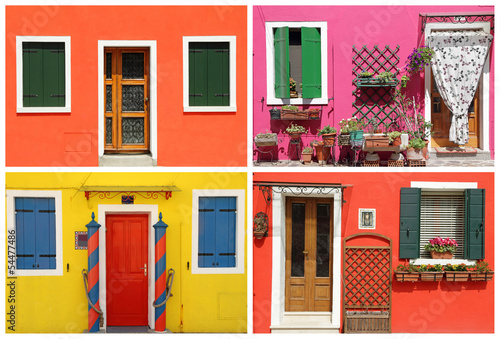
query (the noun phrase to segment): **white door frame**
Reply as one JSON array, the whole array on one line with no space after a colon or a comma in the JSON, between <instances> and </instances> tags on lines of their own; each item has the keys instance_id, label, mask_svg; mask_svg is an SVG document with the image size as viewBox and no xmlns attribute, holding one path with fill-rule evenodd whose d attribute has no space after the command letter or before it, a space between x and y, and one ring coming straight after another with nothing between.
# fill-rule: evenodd
<instances>
[{"instance_id":1,"label":"white door frame","mask_svg":"<svg viewBox=\"0 0 500 339\"><path fill-rule=\"evenodd\" d=\"M303 194L299 195L288 193L277 193L273 192L272 197L273 224L272 249L272 280L271 313L271 328L279 328L282 324L286 316L285 311L285 271L286 249L286 197L299 197L328 198L333 200L333 250L332 271L333 275L332 288L332 312L301 312L306 318L309 314L312 316L316 315L320 316L329 315L331 328L340 328L341 312L341 224L342 189L333 189L331 193L325 194L317 194L313 193L314 188L305 188ZM320 187L327 191L332 187Z\"/></svg>"},{"instance_id":2,"label":"white door frame","mask_svg":"<svg viewBox=\"0 0 500 339\"><path fill-rule=\"evenodd\" d=\"M488 53L482 73L482 79L479 83L478 88L480 100L479 115L480 134L478 140L479 140L479 149L490 151L489 136L489 118L490 112L489 108L490 92L489 84L490 82L490 65L490 53ZM437 30L452 30L482 29L485 33L490 33L490 22L476 22L474 23L427 23L425 27L425 42L431 33L431 32ZM427 66L425 70L425 106L424 117L427 122L431 122L431 67ZM431 147L431 143L429 143L429 148Z\"/></svg>"},{"instance_id":3,"label":"white door frame","mask_svg":"<svg viewBox=\"0 0 500 339\"><path fill-rule=\"evenodd\" d=\"M156 162L157 158L157 59L156 40L98 40L98 147L99 157L103 156L105 144L104 137L105 126L104 121L104 105L105 101L104 80L104 47L142 47L149 48L150 52L150 77L149 82L150 87L149 104L150 109L149 116L150 122L149 126L150 144L150 150L153 161Z\"/></svg>"},{"instance_id":4,"label":"white door frame","mask_svg":"<svg viewBox=\"0 0 500 339\"><path fill-rule=\"evenodd\" d=\"M107 327L106 321L107 317L106 292L106 214L148 214L148 220L148 324L151 329L155 328L155 315L153 304L155 293L155 255L154 251L155 247L154 235L153 220L157 220L158 212L158 205L112 205L98 204L98 222L102 225L99 229L99 282L100 280L99 293L100 307L103 313L104 319L104 331Z\"/></svg>"}]
</instances>

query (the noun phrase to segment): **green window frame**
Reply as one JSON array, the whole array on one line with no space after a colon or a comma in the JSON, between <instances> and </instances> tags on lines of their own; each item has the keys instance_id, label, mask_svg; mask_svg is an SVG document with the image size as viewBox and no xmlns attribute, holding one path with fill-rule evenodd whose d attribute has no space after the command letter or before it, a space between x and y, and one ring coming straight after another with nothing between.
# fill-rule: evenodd
<instances>
[{"instance_id":1,"label":"green window frame","mask_svg":"<svg viewBox=\"0 0 500 339\"><path fill-rule=\"evenodd\" d=\"M17 109L19 113L28 112L70 112L71 95L70 84L70 37L22 37L18 36L16 40L17 48Z\"/></svg>"},{"instance_id":2,"label":"green window frame","mask_svg":"<svg viewBox=\"0 0 500 339\"><path fill-rule=\"evenodd\" d=\"M400 233L399 246L400 258L405 259L416 259L420 257L420 225L422 189L414 187L409 188L402 187L400 193ZM485 255L485 189L467 188L464 192L465 213L464 220L465 227L464 242L464 259L475 260L480 259L484 259Z\"/></svg>"},{"instance_id":3,"label":"green window frame","mask_svg":"<svg viewBox=\"0 0 500 339\"><path fill-rule=\"evenodd\" d=\"M235 86L235 37L218 37L184 37L184 110L201 112L205 111L209 112L220 111L236 111Z\"/></svg>"}]
</instances>

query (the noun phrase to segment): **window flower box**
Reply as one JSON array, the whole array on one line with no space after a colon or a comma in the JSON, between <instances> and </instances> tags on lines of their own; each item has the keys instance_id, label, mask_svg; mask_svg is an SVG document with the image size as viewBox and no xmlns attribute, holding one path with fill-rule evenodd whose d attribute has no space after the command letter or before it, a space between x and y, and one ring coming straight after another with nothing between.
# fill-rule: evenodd
<instances>
[{"instance_id":1,"label":"window flower box","mask_svg":"<svg viewBox=\"0 0 500 339\"><path fill-rule=\"evenodd\" d=\"M471 281L491 281L493 277L494 273L494 271L490 271L486 272L469 272L470 274Z\"/></svg>"},{"instance_id":2,"label":"window flower box","mask_svg":"<svg viewBox=\"0 0 500 339\"><path fill-rule=\"evenodd\" d=\"M444 272L421 272L420 275L420 280L423 281L442 281L444 274Z\"/></svg>"},{"instance_id":3,"label":"window flower box","mask_svg":"<svg viewBox=\"0 0 500 339\"><path fill-rule=\"evenodd\" d=\"M399 271L395 271L396 280L399 282L415 282L419 280L419 278L420 274L417 272Z\"/></svg>"},{"instance_id":4,"label":"window flower box","mask_svg":"<svg viewBox=\"0 0 500 339\"><path fill-rule=\"evenodd\" d=\"M306 120L310 117L308 111L301 111L295 110L281 109L281 119L284 120Z\"/></svg>"},{"instance_id":5,"label":"window flower box","mask_svg":"<svg viewBox=\"0 0 500 339\"><path fill-rule=\"evenodd\" d=\"M458 282L463 282L468 281L469 275L470 275L469 272L465 271L446 271L446 279L447 281Z\"/></svg>"}]
</instances>

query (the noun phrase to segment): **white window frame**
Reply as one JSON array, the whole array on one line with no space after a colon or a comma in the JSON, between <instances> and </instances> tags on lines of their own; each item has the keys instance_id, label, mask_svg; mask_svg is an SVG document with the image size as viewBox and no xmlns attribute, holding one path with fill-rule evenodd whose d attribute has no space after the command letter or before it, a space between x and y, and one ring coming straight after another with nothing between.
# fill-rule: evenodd
<instances>
[{"instance_id":1,"label":"white window frame","mask_svg":"<svg viewBox=\"0 0 500 339\"><path fill-rule=\"evenodd\" d=\"M236 112L237 109L236 104L236 36L183 36L183 106L184 112ZM228 42L229 44L229 106L189 106L189 42Z\"/></svg>"},{"instance_id":2,"label":"white window frame","mask_svg":"<svg viewBox=\"0 0 500 339\"><path fill-rule=\"evenodd\" d=\"M489 137L489 119L490 111L489 107L490 95L490 90L489 86L490 82L490 53L488 53L482 73L482 77L479 82L477 91L479 91L480 104L479 111L480 111L479 118L480 133L479 144L480 149L488 151L490 150ZM428 37L433 31L444 30L482 30L486 33L490 33L490 22L476 22L474 23L428 23L425 27L425 40L427 41ZM425 106L424 117L426 122L431 122L432 105L431 94L431 67L427 66L425 70ZM431 149L431 143L429 143L428 148Z\"/></svg>"},{"instance_id":3,"label":"white window frame","mask_svg":"<svg viewBox=\"0 0 500 339\"><path fill-rule=\"evenodd\" d=\"M17 91L16 95L17 109L17 113L71 113L71 36L16 36L16 69ZM65 107L24 107L23 104L23 47L22 49L23 42L61 42L65 43Z\"/></svg>"},{"instance_id":4,"label":"white window frame","mask_svg":"<svg viewBox=\"0 0 500 339\"><path fill-rule=\"evenodd\" d=\"M192 268L191 270L192 274L245 274L245 253L244 249L245 243L245 189L226 190L222 189L220 190L193 190L192 194L193 198L192 203ZM198 267L198 247L199 225L199 197L236 197L236 215L235 244L236 254L235 267Z\"/></svg>"},{"instance_id":5,"label":"white window frame","mask_svg":"<svg viewBox=\"0 0 500 339\"><path fill-rule=\"evenodd\" d=\"M477 189L478 187L477 182L411 182L411 188L421 188L421 190L425 192L454 191L458 191L462 192L466 189ZM439 264L444 265L449 263L452 264L461 264L472 265L476 263L476 260L462 259L433 259L413 258L415 259L410 259L410 263L416 265L424 265L422 264L430 265L434 265Z\"/></svg>"},{"instance_id":6,"label":"white window frame","mask_svg":"<svg viewBox=\"0 0 500 339\"><path fill-rule=\"evenodd\" d=\"M328 57L327 22L321 21L316 21L312 22L265 22L266 36L266 58L267 80L267 105L324 105L328 104L328 90L327 92L329 74L328 71ZM292 28L309 27L320 28L321 32L321 90L321 98L276 98L274 89L275 75L275 63L274 40L274 36L273 29L286 26Z\"/></svg>"},{"instance_id":7,"label":"white window frame","mask_svg":"<svg viewBox=\"0 0 500 339\"><path fill-rule=\"evenodd\" d=\"M18 190L6 190L7 218L7 231L16 230L15 219L15 198L55 198L55 230L56 252L56 269L17 269L17 265L13 276L63 276L63 264L62 221L62 191L48 191ZM17 238L17 231L16 233L16 240Z\"/></svg>"}]
</instances>

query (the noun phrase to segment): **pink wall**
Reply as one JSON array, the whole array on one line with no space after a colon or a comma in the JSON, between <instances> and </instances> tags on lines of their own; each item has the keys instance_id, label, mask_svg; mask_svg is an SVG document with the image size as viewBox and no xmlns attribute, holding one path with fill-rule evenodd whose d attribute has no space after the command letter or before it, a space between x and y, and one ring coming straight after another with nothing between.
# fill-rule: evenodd
<instances>
[{"instance_id":1,"label":"pink wall","mask_svg":"<svg viewBox=\"0 0 500 339\"><path fill-rule=\"evenodd\" d=\"M327 173L254 173L254 182L339 183L352 186L344 190L341 227L341 239L362 232L358 227L358 208L376 208L376 231L370 231L392 238L392 268L405 261L399 258L399 225L400 187L410 187L412 181L443 182L477 182L477 187L485 189L486 198L485 213L485 259L494 270L494 173L401 173L337 173L333 176ZM392 292L392 333L493 333L494 325L494 277L492 282L474 282L470 281L461 283L439 282L397 282L393 277ZM269 237L258 240L254 238L253 255L254 274L253 281L254 311L254 333L270 333L271 311L271 294L276 292L271 289L272 251L272 203L267 207L262 192L254 185L253 194L253 215L261 211L269 214Z\"/></svg>"},{"instance_id":2,"label":"pink wall","mask_svg":"<svg viewBox=\"0 0 500 339\"><path fill-rule=\"evenodd\" d=\"M285 160L288 156L288 136L284 137L283 133L290 121L270 120L269 110L273 107L261 102L261 98L266 99L266 46L265 23L273 21L326 21L328 26L328 98L334 98L327 106L323 106L323 115L320 121L302 121L299 123L311 131L302 140L304 145L315 139L317 130L328 124L333 125L338 129L338 122L342 119L350 117L354 112L353 103L352 45L359 47L366 44L371 49L375 44L383 48L386 44L393 48L399 45L400 68L404 68L406 58L419 43L421 28L419 13L430 13L483 12L494 11L494 6L331 6L327 7L309 6L278 7L274 6L254 6L253 56L254 90L253 102L254 112L253 119L255 135L268 129L278 133L284 140L279 146L279 158ZM492 45L490 60L490 108L485 117L490 123L490 153L494 156L494 106L493 102L494 84L494 58ZM424 107L423 97L425 86L423 78L413 77L409 84L408 95L419 98L421 107Z\"/></svg>"}]
</instances>

